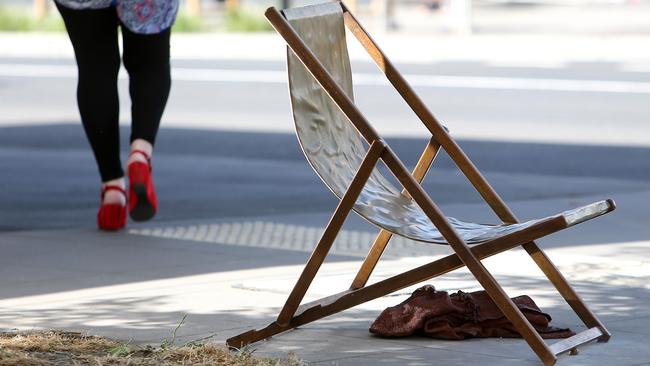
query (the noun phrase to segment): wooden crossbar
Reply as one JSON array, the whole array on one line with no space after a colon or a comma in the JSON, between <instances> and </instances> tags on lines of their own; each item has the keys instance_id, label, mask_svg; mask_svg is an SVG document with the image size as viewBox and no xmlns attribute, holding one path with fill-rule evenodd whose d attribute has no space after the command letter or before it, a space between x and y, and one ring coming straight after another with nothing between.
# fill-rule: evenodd
<instances>
[{"instance_id":1,"label":"wooden crossbar","mask_svg":"<svg viewBox=\"0 0 650 366\"><path fill-rule=\"evenodd\" d=\"M576 347L599 339L604 335L601 329L597 327L593 327L588 329L573 336L562 340L558 341L550 346L551 351L556 355L571 351L576 352Z\"/></svg>"},{"instance_id":2,"label":"wooden crossbar","mask_svg":"<svg viewBox=\"0 0 650 366\"><path fill-rule=\"evenodd\" d=\"M375 165L386 149L386 144L381 140L374 140L370 147L356 174L350 184L349 188L341 199L334 213L321 238L309 259L303 271L290 295L287 300L277 319L277 323L282 326L288 325L296 310L300 304L313 279L330 249L347 216L351 210L357 198L361 192Z\"/></svg>"},{"instance_id":3,"label":"wooden crossbar","mask_svg":"<svg viewBox=\"0 0 650 366\"><path fill-rule=\"evenodd\" d=\"M392 233L383 229L378 234L351 285L350 289L357 289L363 287L367 282L376 265L393 235ZM424 178L436 157L439 151L440 144L432 137L429 141L415 166L412 173L413 177L420 183ZM401 193L408 195L405 189Z\"/></svg>"}]
</instances>

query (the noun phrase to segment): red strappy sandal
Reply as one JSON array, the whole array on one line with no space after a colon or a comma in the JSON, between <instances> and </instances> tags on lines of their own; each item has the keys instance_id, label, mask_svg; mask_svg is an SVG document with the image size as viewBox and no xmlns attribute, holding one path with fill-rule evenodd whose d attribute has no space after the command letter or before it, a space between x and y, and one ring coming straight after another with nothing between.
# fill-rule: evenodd
<instances>
[{"instance_id":1,"label":"red strappy sandal","mask_svg":"<svg viewBox=\"0 0 650 366\"><path fill-rule=\"evenodd\" d=\"M126 191L119 186L110 185L102 187L101 198L101 204L97 216L97 223L99 228L103 230L119 230L125 227L126 223L126 206L119 203L104 204L103 200L106 192L112 190L119 191L126 197Z\"/></svg>"},{"instance_id":2,"label":"red strappy sandal","mask_svg":"<svg viewBox=\"0 0 650 366\"><path fill-rule=\"evenodd\" d=\"M138 161L130 163L128 166L129 188L128 202L129 214L134 221L145 221L151 219L155 214L157 210L157 198L152 179L151 170L151 163L149 154L141 150L133 150L131 154L141 154L146 158L147 163Z\"/></svg>"}]
</instances>

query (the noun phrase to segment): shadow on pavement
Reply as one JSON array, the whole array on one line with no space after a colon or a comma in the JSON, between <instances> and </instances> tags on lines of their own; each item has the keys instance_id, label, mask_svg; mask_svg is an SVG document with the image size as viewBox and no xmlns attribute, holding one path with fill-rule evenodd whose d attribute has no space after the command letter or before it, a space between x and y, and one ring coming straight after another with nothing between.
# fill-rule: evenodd
<instances>
[{"instance_id":1,"label":"shadow on pavement","mask_svg":"<svg viewBox=\"0 0 650 366\"><path fill-rule=\"evenodd\" d=\"M183 292L173 288L168 294L151 296L136 293L118 296L108 293L96 294L94 299L80 299L62 306L54 302L46 307L29 305L21 309L4 309L0 316L0 324L11 324L20 319L21 329L28 327L85 331L136 343L160 344L167 339L186 313L188 317L176 334L176 345L209 337L210 342L223 343L227 338L250 329L264 327L273 320L280 304L277 300L261 303L246 302L246 294L240 294L240 305L227 310L223 308L218 286L205 285L201 288ZM538 361L522 339L488 339L461 341L448 341L414 337L398 339L384 339L373 336L366 330L381 310L363 308L353 309L282 334L250 347L259 355L281 357L291 350L310 363L339 361L343 364L390 364L419 365L432 358L444 364L464 364L469 361L487 364L538 365ZM641 287L623 286L615 287L598 283L577 281L575 286L614 335L608 344L593 344L581 347L582 352L576 357L563 356L563 365L605 364L610 365L632 365L634 361L645 361L650 354L645 346L650 318L648 311L640 308L639 299L650 299L650 290ZM554 318L552 325L568 326L577 331L585 329L564 303L541 307ZM526 288L539 288L547 284L536 280L525 280L520 277L501 276L501 280L518 291L511 291L511 297L526 292ZM184 297L187 304L195 304L200 299L204 308L213 310L193 311L178 305L178 296ZM534 299L540 302L551 296L535 295ZM395 305L404 298L391 298ZM637 323L633 328L628 325L631 320Z\"/></svg>"}]
</instances>

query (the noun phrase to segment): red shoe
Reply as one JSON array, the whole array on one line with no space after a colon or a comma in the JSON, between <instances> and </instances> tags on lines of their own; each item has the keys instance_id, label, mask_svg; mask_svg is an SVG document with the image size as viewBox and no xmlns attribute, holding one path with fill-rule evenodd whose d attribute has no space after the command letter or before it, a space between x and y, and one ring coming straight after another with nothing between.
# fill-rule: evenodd
<instances>
[{"instance_id":1,"label":"red shoe","mask_svg":"<svg viewBox=\"0 0 650 366\"><path fill-rule=\"evenodd\" d=\"M126 223L126 206L118 203L104 204L103 202L104 196L107 191L114 190L121 192L126 198L126 191L120 187L112 185L102 187L101 198L101 204L97 216L97 221L98 227L102 230L119 230L125 227Z\"/></svg>"},{"instance_id":2,"label":"red shoe","mask_svg":"<svg viewBox=\"0 0 650 366\"><path fill-rule=\"evenodd\" d=\"M143 155L147 159L147 163L137 161L130 163L128 167L129 187L128 205L131 218L135 221L145 221L151 219L155 214L157 210L157 198L152 179L150 158L148 154L141 150L132 150L131 155L138 153Z\"/></svg>"}]
</instances>

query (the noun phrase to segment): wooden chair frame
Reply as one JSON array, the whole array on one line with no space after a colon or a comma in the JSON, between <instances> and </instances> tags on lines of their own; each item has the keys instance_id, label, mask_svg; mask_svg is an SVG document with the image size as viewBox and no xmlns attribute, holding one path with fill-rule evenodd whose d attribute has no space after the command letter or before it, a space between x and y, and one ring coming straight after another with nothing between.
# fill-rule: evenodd
<instances>
[{"instance_id":1,"label":"wooden chair frame","mask_svg":"<svg viewBox=\"0 0 650 366\"><path fill-rule=\"evenodd\" d=\"M380 69L420 119L432 135L413 171L409 172L397 156L382 139L279 11L272 6L264 14L299 59L369 144L370 148L346 192L341 199L327 226L290 295L276 320L265 328L242 333L227 340L228 347L238 348L333 314L462 267L466 266L545 365L553 365L561 352L576 351L577 346L596 340L606 342L612 335L590 310L547 256L533 240L563 229L569 226L565 218L557 216L541 221L525 229L470 247L458 235L438 207L423 189L420 184L434 160L440 147L444 149L486 202L504 223L517 223L516 217L448 133L444 127L432 114L345 5L341 3L345 25L360 42ZM376 164L381 159L404 187L404 193L411 196L444 237L455 253L376 283L365 286L393 233L381 229L349 290L300 306L304 296L330 249L337 235ZM494 278L483 265L480 260L521 245L531 257L588 329L572 337L547 345ZM614 202L608 199L609 211L615 210Z\"/></svg>"}]
</instances>

